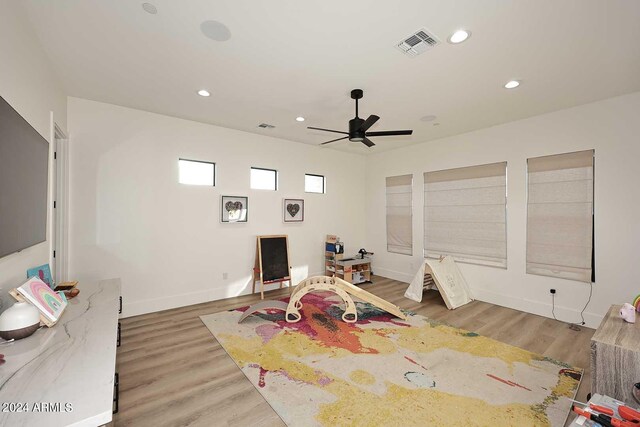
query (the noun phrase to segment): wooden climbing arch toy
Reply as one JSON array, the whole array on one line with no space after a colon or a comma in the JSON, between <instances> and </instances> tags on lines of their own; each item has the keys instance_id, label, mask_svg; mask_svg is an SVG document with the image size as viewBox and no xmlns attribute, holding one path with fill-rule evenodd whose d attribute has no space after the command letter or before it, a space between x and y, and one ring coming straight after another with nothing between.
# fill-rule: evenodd
<instances>
[{"instance_id":1,"label":"wooden climbing arch toy","mask_svg":"<svg viewBox=\"0 0 640 427\"><path fill-rule=\"evenodd\" d=\"M281 309L286 311L286 317L287 322L292 323L298 322L301 318L300 310L302 307L301 299L308 293L320 291L327 291L335 293L343 299L345 306L345 311L342 316L342 320L349 323L353 323L357 321L357 313L355 304L350 296L352 295L379 308L392 314L406 321L406 317L399 307L394 305L383 299L345 281L339 278L324 276L315 276L304 280L296 286L285 309L282 301L263 301L250 307L244 312L239 321L241 322L252 314L266 308Z\"/></svg>"},{"instance_id":2,"label":"wooden climbing arch toy","mask_svg":"<svg viewBox=\"0 0 640 427\"><path fill-rule=\"evenodd\" d=\"M286 321L292 323L296 322L301 319L301 315L299 311L302 307L301 299L305 295L312 292L321 291L329 291L335 293L343 299L345 306L345 310L342 316L342 320L348 323L353 323L357 321L357 313L355 304L347 292L341 287L336 284L333 277L323 276L317 276L305 280L298 284L291 296L286 311Z\"/></svg>"}]
</instances>

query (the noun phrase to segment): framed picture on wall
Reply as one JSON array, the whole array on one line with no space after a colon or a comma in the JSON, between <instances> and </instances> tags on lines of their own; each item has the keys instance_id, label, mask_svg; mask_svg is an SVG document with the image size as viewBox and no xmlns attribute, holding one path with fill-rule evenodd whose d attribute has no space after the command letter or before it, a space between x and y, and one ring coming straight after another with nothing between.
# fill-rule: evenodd
<instances>
[{"instance_id":1,"label":"framed picture on wall","mask_svg":"<svg viewBox=\"0 0 640 427\"><path fill-rule=\"evenodd\" d=\"M283 216L284 222L304 222L304 199L286 199L286 197L283 201Z\"/></svg>"},{"instance_id":2,"label":"framed picture on wall","mask_svg":"<svg viewBox=\"0 0 640 427\"><path fill-rule=\"evenodd\" d=\"M221 222L226 223L231 223L248 222L248 197L242 196L221 196Z\"/></svg>"}]
</instances>

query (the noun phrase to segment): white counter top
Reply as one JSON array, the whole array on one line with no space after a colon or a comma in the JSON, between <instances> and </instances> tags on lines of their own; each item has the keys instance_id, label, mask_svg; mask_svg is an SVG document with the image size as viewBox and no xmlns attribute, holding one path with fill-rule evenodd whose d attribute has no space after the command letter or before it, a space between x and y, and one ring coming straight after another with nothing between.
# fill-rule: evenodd
<instances>
[{"instance_id":1,"label":"white counter top","mask_svg":"<svg viewBox=\"0 0 640 427\"><path fill-rule=\"evenodd\" d=\"M111 279L96 283L82 282L78 285L81 294L70 301L59 322L52 328L41 328L30 337L0 346L0 353L5 355L6 363L0 367L0 426L96 426L111 422L112 411L120 285L120 279Z\"/></svg>"}]
</instances>

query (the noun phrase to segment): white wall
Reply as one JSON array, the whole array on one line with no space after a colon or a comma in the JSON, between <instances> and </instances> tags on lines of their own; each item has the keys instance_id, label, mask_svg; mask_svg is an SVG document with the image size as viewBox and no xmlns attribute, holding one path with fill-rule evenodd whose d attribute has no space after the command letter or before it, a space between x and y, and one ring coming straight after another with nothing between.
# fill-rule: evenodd
<instances>
[{"instance_id":1,"label":"white wall","mask_svg":"<svg viewBox=\"0 0 640 427\"><path fill-rule=\"evenodd\" d=\"M107 104L69 97L70 164L70 277L81 280L122 277L125 316L244 294L251 291L250 279L255 257L256 235L288 234L295 281L324 271L324 240L327 233L339 235L346 243L347 251L357 251L365 242L365 157ZM218 170L216 188L178 185L178 159L182 158L216 162ZM241 195L249 197L249 222L245 224L220 224L220 195ZM279 189L275 192L249 189L249 171L251 166L272 168L279 170ZM305 221L301 224L284 224L282 220L282 201L284 197L305 198ZM327 180L327 194L305 194L304 189L304 173L323 174ZM228 280L222 280L223 273L228 273Z\"/></svg>"},{"instance_id":2,"label":"white wall","mask_svg":"<svg viewBox=\"0 0 640 427\"><path fill-rule=\"evenodd\" d=\"M550 287L557 289L556 315L563 320L576 322L589 294L588 284L525 274L526 212L526 158L594 148L596 152L596 282L585 316L588 325L595 328L610 304L630 301L640 291L635 266L640 247L640 225L633 214L640 208L640 169L635 166L640 153L637 137L640 133L640 92L462 135L364 157L81 99L69 98L71 145L71 185L70 276L83 280L122 276L126 316L246 293L250 291L250 275L254 260L256 234L288 233L296 279L322 272L322 243L326 233L336 233L346 241L348 253L363 246L375 252L375 273L409 282L422 259L422 172L502 161L508 161L508 270L463 264L461 268L478 299L551 317ZM384 177L414 173L414 257L386 253ZM177 184L177 159L181 157L213 161L218 165L218 186L212 189ZM249 224L223 224L219 223L220 194L249 195ZM280 170L280 189L276 192L249 190L249 166L271 167ZM306 202L305 224L282 224L282 197L303 197ZM328 195L304 194L303 177L305 172L327 175Z\"/></svg>"},{"instance_id":3,"label":"white wall","mask_svg":"<svg viewBox=\"0 0 640 427\"><path fill-rule=\"evenodd\" d=\"M526 158L595 148L595 220L596 282L593 287L593 297L585 312L587 326L596 327L611 304L629 302L640 292L640 276L638 268L638 257L640 253L640 221L637 216L640 209L640 92L627 95L427 143L369 156L367 160L367 248L375 252L375 269L378 274L405 281L412 278L422 259L423 239L423 172L503 161L508 161L508 200L507 225L508 270L465 264L459 265L477 299L551 317L550 287L557 289L556 314L560 319L573 322L580 321L579 313L587 300L589 292L589 284L525 274L526 240ZM414 257L386 253L385 214L385 177L413 173L413 237Z\"/></svg>"},{"instance_id":4,"label":"white wall","mask_svg":"<svg viewBox=\"0 0 640 427\"><path fill-rule=\"evenodd\" d=\"M66 97L47 58L30 26L19 2L1 0L0 8L0 95L10 104L48 141L51 137L51 112L56 123L64 130L66 126ZM6 309L12 298L6 293L9 289L21 285L26 279L26 269L50 262L51 249L50 236L47 241L17 253L0 258L0 297ZM52 233L49 225L47 235ZM48 213L50 223L51 214L50 209ZM51 189L49 196L51 201Z\"/></svg>"}]
</instances>

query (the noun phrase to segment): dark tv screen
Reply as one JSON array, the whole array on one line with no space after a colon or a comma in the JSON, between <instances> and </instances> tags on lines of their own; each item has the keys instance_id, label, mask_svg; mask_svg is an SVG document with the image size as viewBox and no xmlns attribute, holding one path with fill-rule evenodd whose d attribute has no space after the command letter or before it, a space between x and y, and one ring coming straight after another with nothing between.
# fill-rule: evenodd
<instances>
[{"instance_id":1,"label":"dark tv screen","mask_svg":"<svg viewBox=\"0 0 640 427\"><path fill-rule=\"evenodd\" d=\"M46 240L49 149L49 144L4 98L0 97L0 257L28 248Z\"/></svg>"}]
</instances>

